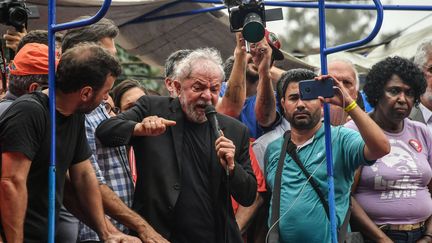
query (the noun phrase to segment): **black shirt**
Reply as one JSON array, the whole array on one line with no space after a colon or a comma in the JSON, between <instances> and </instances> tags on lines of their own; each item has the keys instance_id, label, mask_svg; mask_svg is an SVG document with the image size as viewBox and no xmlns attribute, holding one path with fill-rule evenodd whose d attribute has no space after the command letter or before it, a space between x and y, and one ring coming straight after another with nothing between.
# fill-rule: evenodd
<instances>
[{"instance_id":1,"label":"black shirt","mask_svg":"<svg viewBox=\"0 0 432 243\"><path fill-rule=\"evenodd\" d=\"M0 139L2 152L19 152L23 154L32 161L29 173L27 178L28 202L24 225L24 242L47 242L48 208L48 171L50 159L50 128L48 96L42 93L36 92L31 94L22 96L15 101L5 112L0 118ZM89 147L85 133L84 120L84 114L75 114L66 117L58 112L56 114L56 133L57 137L56 150L56 218L58 218L58 213L63 197L63 191L65 176L66 172L71 165L81 162L87 159L91 156L91 151Z\"/></svg>"},{"instance_id":2,"label":"black shirt","mask_svg":"<svg viewBox=\"0 0 432 243\"><path fill-rule=\"evenodd\" d=\"M191 242L204 242L209 243L214 241L215 237L215 223L213 203L210 192L211 188L211 153L215 143L211 141L210 130L208 122L202 124L192 123L185 120L184 133L184 147L183 160L181 166L181 192L177 201L174 212L174 229L170 241L175 243L178 242L186 243Z\"/></svg>"}]
</instances>

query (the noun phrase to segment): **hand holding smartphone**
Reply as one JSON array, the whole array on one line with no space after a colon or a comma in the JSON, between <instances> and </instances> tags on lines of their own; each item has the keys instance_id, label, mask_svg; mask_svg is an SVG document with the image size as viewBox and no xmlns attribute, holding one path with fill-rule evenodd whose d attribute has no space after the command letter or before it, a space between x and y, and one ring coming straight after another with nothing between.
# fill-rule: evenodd
<instances>
[{"instance_id":1,"label":"hand holding smartphone","mask_svg":"<svg viewBox=\"0 0 432 243\"><path fill-rule=\"evenodd\" d=\"M325 98L330 98L334 96L334 88L333 90L334 80L331 78L327 78L323 80L304 80L299 82L300 99L305 100L319 99L317 97L321 96Z\"/></svg>"}]
</instances>

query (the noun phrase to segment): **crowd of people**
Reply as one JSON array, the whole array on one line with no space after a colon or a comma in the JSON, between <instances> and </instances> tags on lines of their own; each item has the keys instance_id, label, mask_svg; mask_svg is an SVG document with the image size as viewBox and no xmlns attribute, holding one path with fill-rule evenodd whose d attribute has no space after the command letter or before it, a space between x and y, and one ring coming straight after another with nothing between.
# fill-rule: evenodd
<instances>
[{"instance_id":1,"label":"crowd of people","mask_svg":"<svg viewBox=\"0 0 432 243\"><path fill-rule=\"evenodd\" d=\"M284 59L279 38L266 29L264 39L251 45L248 53L241 33L237 33L234 55L223 61L217 49L207 47L190 50L177 50L165 60L165 86L169 97L145 88L138 80L123 80L113 87L122 70L116 57L115 38L120 33L113 21L104 18L95 24L69 30L56 37L57 49L55 94L56 104L56 143L55 242L182 242L331 242L323 111L323 102L330 104L336 219L339 242L343 242L349 235L350 228L361 233L364 242L394 242L399 243L432 242L432 40L425 40L419 47L413 61L398 56L388 57L375 64L367 75L363 89L365 100L361 92L359 76L352 62L342 59L329 60L327 75L301 68L287 70L278 69L274 63ZM22 31L8 31L4 36L7 46L16 50L16 55L9 65L8 88L0 103L0 124L1 172L0 193L1 237L3 242L48 242L48 179L51 134L48 83L48 33L42 30ZM334 79L334 97L301 100L299 81L315 79L317 83L329 78ZM217 124L209 122L212 116L209 107L215 107ZM363 104L366 101L374 109L366 114Z\"/></svg>"}]
</instances>

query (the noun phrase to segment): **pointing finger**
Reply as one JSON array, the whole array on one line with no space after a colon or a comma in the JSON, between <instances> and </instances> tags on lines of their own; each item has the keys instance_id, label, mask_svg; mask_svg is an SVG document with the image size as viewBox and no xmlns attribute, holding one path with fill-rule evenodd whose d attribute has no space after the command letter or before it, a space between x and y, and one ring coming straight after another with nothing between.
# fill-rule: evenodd
<instances>
[{"instance_id":1,"label":"pointing finger","mask_svg":"<svg viewBox=\"0 0 432 243\"><path fill-rule=\"evenodd\" d=\"M167 126L172 126L176 125L176 121L169 120L162 118L161 120L164 125Z\"/></svg>"}]
</instances>

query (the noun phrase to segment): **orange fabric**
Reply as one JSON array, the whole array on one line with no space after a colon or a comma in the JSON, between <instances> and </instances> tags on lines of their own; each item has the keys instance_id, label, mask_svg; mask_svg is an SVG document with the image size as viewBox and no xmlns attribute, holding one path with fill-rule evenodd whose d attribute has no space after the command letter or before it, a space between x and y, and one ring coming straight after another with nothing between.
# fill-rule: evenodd
<instances>
[{"instance_id":1,"label":"orange fabric","mask_svg":"<svg viewBox=\"0 0 432 243\"><path fill-rule=\"evenodd\" d=\"M48 46L43 44L33 43L28 43L21 49L17 53L14 59L10 65L10 74L18 76L31 75L44 74L48 74ZM58 59L56 57L55 66L56 68L58 64Z\"/></svg>"},{"instance_id":2,"label":"orange fabric","mask_svg":"<svg viewBox=\"0 0 432 243\"><path fill-rule=\"evenodd\" d=\"M136 161L133 147L130 147L129 154L129 160L130 170L131 172L134 185L135 186L137 178L136 165Z\"/></svg>"},{"instance_id":3,"label":"orange fabric","mask_svg":"<svg viewBox=\"0 0 432 243\"><path fill-rule=\"evenodd\" d=\"M249 150L251 165L253 171L256 177L257 181L257 192L266 192L266 188L265 179L262 172L260 168L257 160L253 151L252 146L249 146ZM234 210L234 214L236 213L239 206L239 205L231 196L233 209Z\"/></svg>"}]
</instances>

